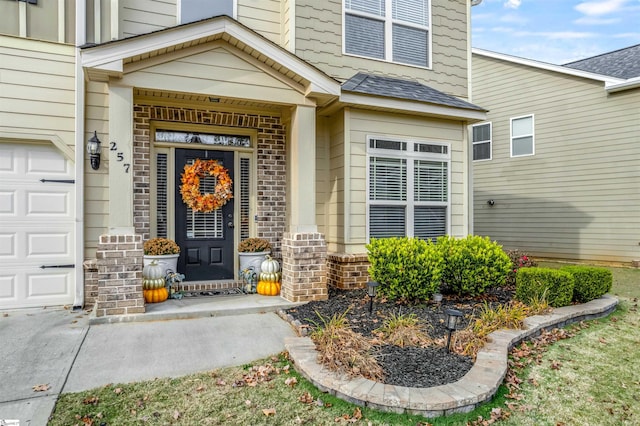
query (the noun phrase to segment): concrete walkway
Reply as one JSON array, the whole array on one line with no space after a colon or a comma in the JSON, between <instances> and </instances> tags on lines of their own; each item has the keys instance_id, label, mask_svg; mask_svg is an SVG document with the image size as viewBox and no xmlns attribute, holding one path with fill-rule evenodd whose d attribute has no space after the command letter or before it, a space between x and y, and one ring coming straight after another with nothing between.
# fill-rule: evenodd
<instances>
[{"instance_id":1,"label":"concrete walkway","mask_svg":"<svg viewBox=\"0 0 640 426\"><path fill-rule=\"evenodd\" d=\"M85 390L109 384L124 383L163 377L174 377L229 366L240 365L284 351L284 338L296 336L294 330L274 312L294 305L279 297L268 297L256 295L237 295L181 300L169 300L160 304L148 305L148 313L129 317L97 318L84 311L74 312L61 308L33 309L0 312L0 347L3 361L0 365L0 419L20 419L20 425L46 425L59 394ZM46 385L44 391L35 391L33 386Z\"/></svg>"}]
</instances>

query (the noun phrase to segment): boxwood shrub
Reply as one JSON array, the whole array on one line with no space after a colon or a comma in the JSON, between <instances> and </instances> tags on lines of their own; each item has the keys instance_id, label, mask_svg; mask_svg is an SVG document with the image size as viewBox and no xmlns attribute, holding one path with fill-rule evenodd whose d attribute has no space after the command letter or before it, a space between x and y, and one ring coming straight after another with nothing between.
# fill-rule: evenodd
<instances>
[{"instance_id":1,"label":"boxwood shrub","mask_svg":"<svg viewBox=\"0 0 640 426\"><path fill-rule=\"evenodd\" d=\"M608 269L600 267L586 266L567 266L560 269L567 272L573 276L575 283L573 293L573 300L580 303L584 303L600 297L610 291L612 286L613 278L612 272Z\"/></svg>"},{"instance_id":2,"label":"boxwood shrub","mask_svg":"<svg viewBox=\"0 0 640 426\"><path fill-rule=\"evenodd\" d=\"M409 300L428 300L435 291L439 288L441 276L442 258L434 244L430 241L407 237L399 238L372 239L366 247L368 251L370 265L369 272L371 279L380 283L378 292L392 300L402 299Z\"/></svg>"},{"instance_id":3,"label":"boxwood shrub","mask_svg":"<svg viewBox=\"0 0 640 426\"><path fill-rule=\"evenodd\" d=\"M437 244L444 261L442 276L443 281L447 289L458 294L475 296L482 293L491 286L504 284L511 267L511 261L500 245L491 241L488 237L470 236L461 239L450 236L445 236L437 238Z\"/></svg>"},{"instance_id":4,"label":"boxwood shrub","mask_svg":"<svg viewBox=\"0 0 640 426\"><path fill-rule=\"evenodd\" d=\"M569 272L557 269L533 267L534 268L522 268L518 270L516 278L516 298L521 301L528 304L533 300L539 300L544 297L550 306L557 307L566 306L570 304L573 296L574 282L574 278Z\"/></svg>"}]
</instances>

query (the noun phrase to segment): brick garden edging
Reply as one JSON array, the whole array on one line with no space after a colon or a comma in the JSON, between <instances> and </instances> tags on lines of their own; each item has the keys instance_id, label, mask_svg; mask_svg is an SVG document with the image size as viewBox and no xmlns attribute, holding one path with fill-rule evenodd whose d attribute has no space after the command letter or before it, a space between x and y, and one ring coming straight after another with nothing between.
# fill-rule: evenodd
<instances>
[{"instance_id":1,"label":"brick garden edging","mask_svg":"<svg viewBox=\"0 0 640 426\"><path fill-rule=\"evenodd\" d=\"M322 391L329 393L354 404L388 412L417 414L427 417L433 417L471 411L477 406L491 399L504 379L507 371L508 350L522 341L539 335L543 330L558 327L585 320L590 320L607 316L614 310L618 303L618 299L610 295L583 304L557 308L550 314L533 316L525 319L525 330L499 330L489 335L489 341L478 353L475 364L463 378L450 384L426 388L412 388L379 383L363 378L351 378L345 375L330 371L316 361L318 355L313 342L309 337L285 338L285 346L297 371ZM280 314L286 318L286 314Z\"/></svg>"}]
</instances>

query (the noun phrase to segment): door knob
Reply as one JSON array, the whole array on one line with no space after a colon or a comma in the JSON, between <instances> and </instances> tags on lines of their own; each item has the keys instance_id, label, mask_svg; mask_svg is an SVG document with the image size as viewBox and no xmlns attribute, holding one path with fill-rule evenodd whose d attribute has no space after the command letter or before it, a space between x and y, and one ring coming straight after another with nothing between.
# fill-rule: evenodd
<instances>
[{"instance_id":1,"label":"door knob","mask_svg":"<svg viewBox=\"0 0 640 426\"><path fill-rule=\"evenodd\" d=\"M228 228L234 228L234 224L233 221L229 221L227 224Z\"/></svg>"}]
</instances>

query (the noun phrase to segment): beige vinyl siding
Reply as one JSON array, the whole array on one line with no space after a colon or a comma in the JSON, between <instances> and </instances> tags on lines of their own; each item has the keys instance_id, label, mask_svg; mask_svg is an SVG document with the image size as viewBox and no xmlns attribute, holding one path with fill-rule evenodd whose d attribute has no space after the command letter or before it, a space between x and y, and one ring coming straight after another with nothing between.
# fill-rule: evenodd
<instances>
[{"instance_id":1,"label":"beige vinyl siding","mask_svg":"<svg viewBox=\"0 0 640 426\"><path fill-rule=\"evenodd\" d=\"M75 146L74 130L75 128L74 113L75 93L74 72L75 68L74 59L74 46L4 36L0 36L0 120L0 129L6 132L57 135L69 146Z\"/></svg>"},{"instance_id":2,"label":"beige vinyl siding","mask_svg":"<svg viewBox=\"0 0 640 426\"><path fill-rule=\"evenodd\" d=\"M465 236L467 232L466 199L465 182L466 176L467 152L464 133L466 129L461 122L357 110L352 110L350 117L350 153L345 167L350 167L350 178L346 184L346 189L349 193L351 211L347 228L346 240L353 245L346 250L353 253L362 252L367 239L366 228L366 179L367 175L366 162L366 145L367 135L383 135L400 139L407 139L449 144L451 150L450 215L450 235Z\"/></svg>"},{"instance_id":3,"label":"beige vinyl siding","mask_svg":"<svg viewBox=\"0 0 640 426\"><path fill-rule=\"evenodd\" d=\"M279 0L244 1L238 0L238 21L262 35L271 41L277 44L281 44L281 6Z\"/></svg>"},{"instance_id":4,"label":"beige vinyl siding","mask_svg":"<svg viewBox=\"0 0 640 426\"><path fill-rule=\"evenodd\" d=\"M490 110L488 115L493 127L493 157L491 161L474 163L474 219L475 233L490 236L509 248L523 249L537 256L596 261L627 262L640 257L640 90L628 91L607 95L603 82L581 78L474 55L473 62L474 102ZM535 156L510 159L509 118L528 114L535 115ZM496 200L493 208L486 205L489 199Z\"/></svg>"},{"instance_id":5,"label":"beige vinyl siding","mask_svg":"<svg viewBox=\"0 0 640 426\"><path fill-rule=\"evenodd\" d=\"M125 0L120 2L120 16L119 20L120 30L119 38L124 38L136 35L143 34L169 27L177 25L177 9L176 0Z\"/></svg>"},{"instance_id":6,"label":"beige vinyl siding","mask_svg":"<svg viewBox=\"0 0 640 426\"><path fill-rule=\"evenodd\" d=\"M108 181L109 159L108 150L109 106L108 84L101 82L88 81L86 86L85 105L85 120L86 140L94 131L98 131L98 137L103 141L102 148L101 164L99 170L92 170L86 158L85 163L85 230L84 253L85 258L95 258L95 251L100 235L108 232L108 206L109 194Z\"/></svg>"},{"instance_id":7,"label":"beige vinyl siding","mask_svg":"<svg viewBox=\"0 0 640 426\"><path fill-rule=\"evenodd\" d=\"M279 79L268 74L253 64L253 58L247 57L242 53L236 52L240 57L223 47L218 47L210 50L186 56L166 56L161 59L174 61L160 63L126 74L122 81L126 85L153 89L206 94L236 98L242 98L276 102L305 104L305 96Z\"/></svg>"},{"instance_id":8,"label":"beige vinyl siding","mask_svg":"<svg viewBox=\"0 0 640 426\"><path fill-rule=\"evenodd\" d=\"M22 30L26 37L39 40L74 44L75 39L75 2L71 0L57 0L39 1L35 4L26 4L16 1L6 1L0 1L0 34L20 36ZM59 14L59 4L63 4L64 14ZM23 16L20 11L22 7L25 12Z\"/></svg>"},{"instance_id":9,"label":"beige vinyl siding","mask_svg":"<svg viewBox=\"0 0 640 426\"><path fill-rule=\"evenodd\" d=\"M345 125L349 125L347 119L350 110L346 109L333 116L326 119L331 127L328 130L330 139L329 144L328 161L329 161L326 193L324 209L325 215L323 226L329 252L345 252L345 226L344 222L345 210L345 199L344 195L345 175Z\"/></svg>"},{"instance_id":10,"label":"beige vinyl siding","mask_svg":"<svg viewBox=\"0 0 640 426\"><path fill-rule=\"evenodd\" d=\"M422 68L347 55L343 55L342 36L342 0L329 0L323 1L304 0L296 2L296 54L338 80L345 81L360 71L400 78L416 80L436 89L463 98L467 98L467 5L465 0L432 0L432 64L431 69Z\"/></svg>"},{"instance_id":11,"label":"beige vinyl siding","mask_svg":"<svg viewBox=\"0 0 640 426\"><path fill-rule=\"evenodd\" d=\"M317 117L316 122L316 223L318 227L318 232L325 234L325 240L329 238L327 233L331 231L327 228L329 203L331 194L330 155L331 133L332 122L330 118L324 117Z\"/></svg>"},{"instance_id":12,"label":"beige vinyl siding","mask_svg":"<svg viewBox=\"0 0 640 426\"><path fill-rule=\"evenodd\" d=\"M295 35L291 28L295 25L294 12L295 14L295 7L292 0L280 0L281 8L281 31L280 29L281 36L279 45L292 52L294 51L295 41L294 39Z\"/></svg>"}]
</instances>

